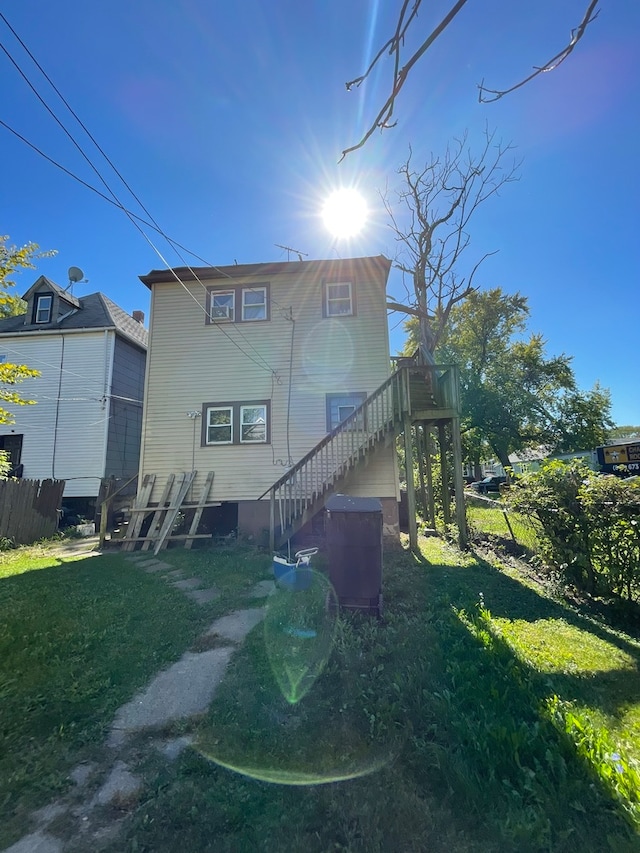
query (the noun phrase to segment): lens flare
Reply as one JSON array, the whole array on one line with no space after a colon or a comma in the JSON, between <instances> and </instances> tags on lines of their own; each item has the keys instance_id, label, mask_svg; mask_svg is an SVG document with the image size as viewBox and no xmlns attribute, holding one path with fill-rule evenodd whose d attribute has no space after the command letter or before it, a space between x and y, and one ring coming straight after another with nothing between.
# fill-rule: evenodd
<instances>
[{"instance_id":1,"label":"lens flare","mask_svg":"<svg viewBox=\"0 0 640 853\"><path fill-rule=\"evenodd\" d=\"M349 238L358 234L366 224L368 213L367 203L361 193L354 189L343 188L332 193L326 201L322 211L323 221L328 230L337 238Z\"/></svg>"}]
</instances>

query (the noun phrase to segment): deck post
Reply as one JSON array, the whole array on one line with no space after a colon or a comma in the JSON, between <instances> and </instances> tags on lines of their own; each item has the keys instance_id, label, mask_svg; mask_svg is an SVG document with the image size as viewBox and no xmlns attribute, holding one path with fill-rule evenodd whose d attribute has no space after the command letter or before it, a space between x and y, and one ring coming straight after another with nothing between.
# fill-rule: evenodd
<instances>
[{"instance_id":1,"label":"deck post","mask_svg":"<svg viewBox=\"0 0 640 853\"><path fill-rule=\"evenodd\" d=\"M430 527L434 530L436 524L435 515L435 505L433 489L432 454L432 443L431 426L425 424L425 428L424 437L427 481L428 497L428 518Z\"/></svg>"},{"instance_id":2,"label":"deck post","mask_svg":"<svg viewBox=\"0 0 640 853\"><path fill-rule=\"evenodd\" d=\"M419 478L419 485L421 508L426 517L427 514L427 501L425 481L425 463L424 440L424 424L416 424L415 430L416 440L416 450L418 458Z\"/></svg>"},{"instance_id":3,"label":"deck post","mask_svg":"<svg viewBox=\"0 0 640 853\"><path fill-rule=\"evenodd\" d=\"M462 550L468 546L468 533L467 528L464 495L464 485L462 471L462 454L460 428L459 418L454 418L451 423L453 451L454 479L456 521L458 529L458 534L459 546Z\"/></svg>"},{"instance_id":4,"label":"deck post","mask_svg":"<svg viewBox=\"0 0 640 853\"><path fill-rule=\"evenodd\" d=\"M440 422L438 426L441 477L441 493L443 508L443 517L445 525L449 525L451 522L450 503L449 484L449 475L446 456L446 428L444 423Z\"/></svg>"},{"instance_id":5,"label":"deck post","mask_svg":"<svg viewBox=\"0 0 640 853\"><path fill-rule=\"evenodd\" d=\"M412 429L410 416L406 415L404 419L404 434L405 466L407 486L408 519L410 547L413 551L417 549L417 527L416 504L415 486L413 476L413 458Z\"/></svg>"},{"instance_id":6,"label":"deck post","mask_svg":"<svg viewBox=\"0 0 640 853\"><path fill-rule=\"evenodd\" d=\"M271 489L270 494L269 537L269 546L272 554L275 550L275 489Z\"/></svg>"}]
</instances>

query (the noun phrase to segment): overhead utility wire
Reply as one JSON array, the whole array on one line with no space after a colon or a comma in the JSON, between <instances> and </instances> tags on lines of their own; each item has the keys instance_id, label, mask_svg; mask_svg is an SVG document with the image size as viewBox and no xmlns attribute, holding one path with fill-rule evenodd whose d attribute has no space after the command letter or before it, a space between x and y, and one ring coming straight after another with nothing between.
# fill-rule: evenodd
<instances>
[{"instance_id":1,"label":"overhead utility wire","mask_svg":"<svg viewBox=\"0 0 640 853\"><path fill-rule=\"evenodd\" d=\"M174 239L167 236L159 226L155 225L127 208L121 203L110 198L94 186L84 180L54 159L16 130L0 118L0 125L9 131L35 152L64 173L97 195L105 201L123 212L128 216L137 220L142 224L154 230L174 246L182 249L207 266L219 272L233 282L233 277L226 273L220 268L212 264ZM286 309L271 296L271 301L282 310ZM199 283L204 286L200 280Z\"/></svg>"},{"instance_id":2,"label":"overhead utility wire","mask_svg":"<svg viewBox=\"0 0 640 853\"><path fill-rule=\"evenodd\" d=\"M234 279L219 267L215 266L167 235L102 147L69 103L26 44L1 11L0 17L66 107L135 200L150 219L150 223L129 211L118 200L113 201L54 161L34 146L3 122L4 126L19 137L31 147L55 165L80 182L88 188L92 189L108 201L161 234L174 248L179 257L198 281L202 284L190 266L176 249L180 248L229 279ZM287 309L272 299L274 303L283 310ZM12 58L3 48L13 63Z\"/></svg>"},{"instance_id":3,"label":"overhead utility wire","mask_svg":"<svg viewBox=\"0 0 640 853\"><path fill-rule=\"evenodd\" d=\"M144 225L154 230L173 244L187 252L206 265L209 265L206 260L172 238L166 237L160 228L123 206L121 203L110 198L94 186L84 180L48 155L24 136L0 118L0 125L9 131L34 151L50 163L110 204L121 210L130 216L136 219Z\"/></svg>"},{"instance_id":4,"label":"overhead utility wire","mask_svg":"<svg viewBox=\"0 0 640 853\"><path fill-rule=\"evenodd\" d=\"M127 210L86 153L37 90L4 45L0 42L0 47L41 103L71 141L114 199L115 205L122 210L160 259L167 269L207 316L207 307L202 305L190 291L158 249L136 221L137 217ZM264 364L261 364L244 350L221 326L217 325L230 342L255 364L268 372L277 373L249 340L240 331L236 330L254 351ZM153 218L135 195L90 134L92 140L137 201L154 222ZM49 82L49 78L19 37L8 23L4 15L0 11L0 16L11 30ZM193 269L188 264L176 249L177 254L206 293L206 288ZM53 84L51 84L86 132L86 129ZM172 242L156 223L155 227L171 246Z\"/></svg>"}]
</instances>

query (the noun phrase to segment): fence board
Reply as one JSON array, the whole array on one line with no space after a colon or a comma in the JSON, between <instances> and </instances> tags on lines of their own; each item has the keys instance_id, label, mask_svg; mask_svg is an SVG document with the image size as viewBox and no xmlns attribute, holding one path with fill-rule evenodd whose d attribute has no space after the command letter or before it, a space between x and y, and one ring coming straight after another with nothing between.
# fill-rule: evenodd
<instances>
[{"instance_id":1,"label":"fence board","mask_svg":"<svg viewBox=\"0 0 640 853\"><path fill-rule=\"evenodd\" d=\"M17 545L30 544L40 539L52 536L57 531L59 514L65 482L64 480L12 480L0 481L0 537L10 539Z\"/></svg>"}]
</instances>

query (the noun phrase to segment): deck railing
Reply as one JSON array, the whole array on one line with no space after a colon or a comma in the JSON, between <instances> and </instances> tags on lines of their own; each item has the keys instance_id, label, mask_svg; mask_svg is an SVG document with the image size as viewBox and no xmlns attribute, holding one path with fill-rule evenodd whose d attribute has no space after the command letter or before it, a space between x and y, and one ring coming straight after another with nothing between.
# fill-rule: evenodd
<instances>
[{"instance_id":1,"label":"deck railing","mask_svg":"<svg viewBox=\"0 0 640 853\"><path fill-rule=\"evenodd\" d=\"M270 512L271 548L275 542L275 530L277 525L282 534L292 534L323 504L323 500L332 487L373 450L378 443L397 428L411 412L411 386L422 374L432 393L432 407L436 409L457 409L457 380L455 367L436 365L420 366L403 364L350 415L330 432L259 498L270 495L271 507Z\"/></svg>"}]
</instances>

